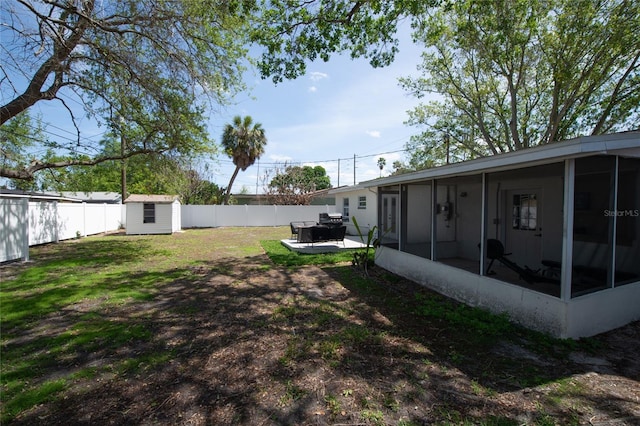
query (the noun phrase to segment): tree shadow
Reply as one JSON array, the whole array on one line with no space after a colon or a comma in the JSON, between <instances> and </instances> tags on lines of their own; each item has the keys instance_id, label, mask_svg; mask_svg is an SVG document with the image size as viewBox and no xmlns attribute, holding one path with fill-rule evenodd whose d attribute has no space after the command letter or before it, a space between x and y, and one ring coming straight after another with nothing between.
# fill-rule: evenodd
<instances>
[{"instance_id":1,"label":"tree shadow","mask_svg":"<svg viewBox=\"0 0 640 426\"><path fill-rule=\"evenodd\" d=\"M46 290L40 303L48 299L59 300L44 318L28 318L31 324L2 342L5 355L22 363L11 368L4 381L27 377L31 387L64 379L64 390L46 397L11 421L16 424L114 424L149 423L244 424L375 423L379 415L388 423L396 423L402 419L420 424L435 421L480 421L494 415L497 424L533 423L541 414L532 385L545 385L591 372L583 366L554 356L539 358L547 364L540 366L511 358L513 354L494 352L491 341L476 339L472 330L459 329L448 322L418 315L415 294L426 290L403 283L383 283L363 278L350 266L287 268L275 267L264 255L224 259L164 271L104 274L92 285L111 297L135 288L137 297L128 295L115 303L107 298L80 298L72 304L69 292L84 291L82 287ZM615 419L633 416L628 400L612 398L612 393L595 394L587 389L578 389L570 395L586 405ZM112 249L132 260L150 249L139 242L113 238L105 247L87 246L97 269ZM556 419L571 420L572 412L562 405L545 404ZM530 405L509 406L509 395L531 393ZM536 378L531 384L516 377L524 374ZM492 342L514 340L508 336L500 336ZM5 410L11 409L12 400L5 400Z\"/></svg>"}]
</instances>

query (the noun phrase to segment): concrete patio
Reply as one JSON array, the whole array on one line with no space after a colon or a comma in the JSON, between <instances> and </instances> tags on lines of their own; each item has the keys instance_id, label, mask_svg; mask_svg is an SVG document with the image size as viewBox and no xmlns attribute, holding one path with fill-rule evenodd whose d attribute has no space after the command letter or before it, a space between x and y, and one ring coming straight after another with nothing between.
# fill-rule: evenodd
<instances>
[{"instance_id":1,"label":"concrete patio","mask_svg":"<svg viewBox=\"0 0 640 426\"><path fill-rule=\"evenodd\" d=\"M314 243L300 243L293 239L284 239L280 241L283 245L291 250L299 253L310 254L328 253L337 252L343 250L357 249L366 248L366 244L362 243L359 236L352 236L346 235L343 241L330 241Z\"/></svg>"}]
</instances>

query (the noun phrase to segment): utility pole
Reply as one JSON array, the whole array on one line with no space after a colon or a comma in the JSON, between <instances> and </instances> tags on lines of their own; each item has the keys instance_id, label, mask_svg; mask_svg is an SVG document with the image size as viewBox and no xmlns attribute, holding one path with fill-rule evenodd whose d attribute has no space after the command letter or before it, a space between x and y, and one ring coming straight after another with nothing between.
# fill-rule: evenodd
<instances>
[{"instance_id":1,"label":"utility pole","mask_svg":"<svg viewBox=\"0 0 640 426\"><path fill-rule=\"evenodd\" d=\"M121 147L121 202L124 203L127 193L126 163L125 155L126 141L124 133L124 129L122 125L124 123L124 119L121 116L120 121L121 125L120 129Z\"/></svg>"},{"instance_id":2,"label":"utility pole","mask_svg":"<svg viewBox=\"0 0 640 426\"><path fill-rule=\"evenodd\" d=\"M353 183L354 187L356 184L356 154L354 154L353 167L353 176L354 174Z\"/></svg>"},{"instance_id":3,"label":"utility pole","mask_svg":"<svg viewBox=\"0 0 640 426\"><path fill-rule=\"evenodd\" d=\"M338 159L338 174L337 183L337 187L340 187L340 159Z\"/></svg>"},{"instance_id":4,"label":"utility pole","mask_svg":"<svg viewBox=\"0 0 640 426\"><path fill-rule=\"evenodd\" d=\"M450 164L450 136L448 131L445 135L446 153L446 164Z\"/></svg>"}]
</instances>

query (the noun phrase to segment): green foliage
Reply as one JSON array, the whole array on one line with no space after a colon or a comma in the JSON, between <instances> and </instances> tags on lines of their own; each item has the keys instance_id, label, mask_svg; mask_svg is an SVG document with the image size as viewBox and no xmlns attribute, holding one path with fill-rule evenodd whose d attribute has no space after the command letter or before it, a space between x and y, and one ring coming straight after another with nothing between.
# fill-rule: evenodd
<instances>
[{"instance_id":1,"label":"green foliage","mask_svg":"<svg viewBox=\"0 0 640 426\"><path fill-rule=\"evenodd\" d=\"M448 155L454 162L569 139L579 136L636 129L640 123L640 54L640 40L637 36L640 20L638 1L609 1L603 2L563 0L543 1L518 0L509 3L461 1L452 3L450 7L435 9L415 29L414 37L425 45L421 76L400 80L405 89L419 98L434 93L441 95L439 100L428 102L411 111L408 123L422 128L424 132L412 139L407 148L413 152L409 167L415 169L443 163Z\"/></svg>"},{"instance_id":2,"label":"green foliage","mask_svg":"<svg viewBox=\"0 0 640 426\"><path fill-rule=\"evenodd\" d=\"M352 264L361 269L366 276L368 276L368 267L373 263L372 254L373 256L372 249L374 250L380 245L380 240L376 238L377 226L371 227L367 233L367 237L366 241L357 221L355 215L352 219L354 225L363 244L367 244L363 252L359 250L353 253Z\"/></svg>"},{"instance_id":3,"label":"green foliage","mask_svg":"<svg viewBox=\"0 0 640 426\"><path fill-rule=\"evenodd\" d=\"M269 257L275 264L287 267L296 267L308 265L321 265L336 264L350 261L352 257L352 251L346 250L333 253L311 254L298 253L290 250L279 241L266 240L260 242L265 251Z\"/></svg>"},{"instance_id":4,"label":"green foliage","mask_svg":"<svg viewBox=\"0 0 640 426\"><path fill-rule=\"evenodd\" d=\"M386 165L386 159L382 157L381 157L377 159L377 164L380 170L380 177L382 174L382 172L384 168Z\"/></svg>"},{"instance_id":5,"label":"green foliage","mask_svg":"<svg viewBox=\"0 0 640 426\"><path fill-rule=\"evenodd\" d=\"M28 111L24 111L11 119L0 127L0 168L14 169L27 166L29 160L28 155L29 151L35 146L40 143L49 148L51 144L48 142L43 133L43 124L40 118L34 119L31 117ZM10 181L10 186L15 189L30 190L38 190L37 182L22 181L16 179Z\"/></svg>"},{"instance_id":6,"label":"green foliage","mask_svg":"<svg viewBox=\"0 0 640 426\"><path fill-rule=\"evenodd\" d=\"M260 123L254 123L250 116L241 117L236 115L233 120L233 124L227 124L224 129L221 142L225 152L232 160L236 167L230 179L226 192L224 203L228 204L231 193L231 188L239 170L245 171L250 166L263 154L267 141L264 130Z\"/></svg>"},{"instance_id":7,"label":"green foliage","mask_svg":"<svg viewBox=\"0 0 640 426\"><path fill-rule=\"evenodd\" d=\"M314 192L320 190L331 188L330 177L326 175L326 170L321 166L287 166L285 163L284 170L276 170L274 176L269 183L266 189L266 193L268 197L274 204L285 205L306 205L310 204Z\"/></svg>"},{"instance_id":8,"label":"green foliage","mask_svg":"<svg viewBox=\"0 0 640 426\"><path fill-rule=\"evenodd\" d=\"M398 50L396 32L399 22L408 17L417 25L422 15L432 6L441 2L437 0L415 0L355 1L343 0L327 2L319 0L300 2L293 2L285 0L261 1L262 9L259 24L254 27L251 35L251 39L266 49L258 63L263 78L272 77L274 82L295 78L306 73L306 61L312 61L319 58L327 62L333 53L348 51L352 57L364 57L369 59L372 66L377 67L385 66L392 62Z\"/></svg>"},{"instance_id":9,"label":"green foliage","mask_svg":"<svg viewBox=\"0 0 640 426\"><path fill-rule=\"evenodd\" d=\"M487 336L502 336L514 331L514 327L510 322L506 315L496 315L480 308L470 307L466 305L449 301L441 297L427 297L419 294L415 296L419 304L416 313L423 316L447 321L451 325L463 328L477 334Z\"/></svg>"},{"instance_id":10,"label":"green foliage","mask_svg":"<svg viewBox=\"0 0 640 426\"><path fill-rule=\"evenodd\" d=\"M69 111L69 116L79 130L81 117L76 108L72 109L68 100L81 105L87 117L95 119L116 135L123 136L127 143L125 157L154 152L180 154L199 152L212 146L206 131L207 112L204 106L225 104L244 86L242 79L247 53L246 38L256 4L243 1L205 2L194 0L146 3L132 0L105 3L88 1L67 8L66 3L52 3L44 14L40 7L16 3L15 7L3 8L9 23L3 30L1 79L3 83L3 103L0 107L0 126L38 103L52 102ZM83 164L88 165L123 157L119 152L107 158L94 154L96 144L78 131L77 140L58 144L56 148L57 162L44 161L40 156L26 164L22 161L0 165L0 176L31 180L39 170ZM27 34L38 34L35 40ZM32 152L44 153L41 149Z\"/></svg>"},{"instance_id":11,"label":"green foliage","mask_svg":"<svg viewBox=\"0 0 640 426\"><path fill-rule=\"evenodd\" d=\"M183 204L218 204L222 202L223 189L211 182L204 180L199 172L190 168L192 161L187 157L165 155L152 153L145 155L135 156L126 160L127 193L156 194L177 194ZM84 192L100 191L115 192L121 192L121 179L122 161L114 160L100 163L94 166L70 166L65 168L52 170L39 179L40 187L44 190ZM118 148L119 143L112 140L104 140L103 154L107 155Z\"/></svg>"},{"instance_id":12,"label":"green foliage","mask_svg":"<svg viewBox=\"0 0 640 426\"><path fill-rule=\"evenodd\" d=\"M308 391L296 385L290 381L287 381L284 394L280 397L280 403L282 406L286 406L292 403L301 399L307 395Z\"/></svg>"}]
</instances>

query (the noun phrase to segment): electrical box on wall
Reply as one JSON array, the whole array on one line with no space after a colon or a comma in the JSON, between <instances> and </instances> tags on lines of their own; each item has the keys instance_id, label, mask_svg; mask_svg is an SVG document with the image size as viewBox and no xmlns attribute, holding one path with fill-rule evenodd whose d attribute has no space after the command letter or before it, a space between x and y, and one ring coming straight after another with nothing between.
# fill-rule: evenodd
<instances>
[{"instance_id":1,"label":"electrical box on wall","mask_svg":"<svg viewBox=\"0 0 640 426\"><path fill-rule=\"evenodd\" d=\"M452 203L448 202L446 202L441 204L437 204L437 214L442 214L443 217L445 221L446 221L450 220L452 212Z\"/></svg>"}]
</instances>

